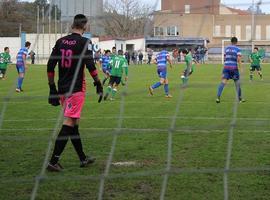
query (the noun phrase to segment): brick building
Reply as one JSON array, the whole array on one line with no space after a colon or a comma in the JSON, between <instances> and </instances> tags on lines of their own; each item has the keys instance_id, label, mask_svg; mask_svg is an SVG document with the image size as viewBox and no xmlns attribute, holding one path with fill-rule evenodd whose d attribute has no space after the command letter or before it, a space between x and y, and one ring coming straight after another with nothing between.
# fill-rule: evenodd
<instances>
[{"instance_id":1,"label":"brick building","mask_svg":"<svg viewBox=\"0 0 270 200\"><path fill-rule=\"evenodd\" d=\"M223 39L228 39L235 35L240 40L251 40L252 36L252 13L250 12L228 7L220 3L220 0L162 0L161 5L161 10L154 13L154 36L159 38L178 37L182 38L193 37L199 37L208 38L210 42L208 46L211 47L220 46ZM270 40L270 15L262 14L256 16L255 14L253 38L255 40Z\"/></svg>"}]
</instances>

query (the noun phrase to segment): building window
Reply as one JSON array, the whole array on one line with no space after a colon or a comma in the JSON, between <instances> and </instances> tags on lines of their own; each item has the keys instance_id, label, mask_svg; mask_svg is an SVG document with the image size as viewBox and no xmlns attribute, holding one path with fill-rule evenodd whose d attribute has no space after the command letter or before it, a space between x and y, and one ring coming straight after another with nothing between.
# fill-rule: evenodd
<instances>
[{"instance_id":1,"label":"building window","mask_svg":"<svg viewBox=\"0 0 270 200\"><path fill-rule=\"evenodd\" d=\"M266 40L270 40L270 25L267 25L266 28Z\"/></svg>"},{"instance_id":2,"label":"building window","mask_svg":"<svg viewBox=\"0 0 270 200\"><path fill-rule=\"evenodd\" d=\"M221 35L221 29L220 25L215 25L214 28L213 36L216 37L222 36Z\"/></svg>"},{"instance_id":3,"label":"building window","mask_svg":"<svg viewBox=\"0 0 270 200\"><path fill-rule=\"evenodd\" d=\"M241 26L240 25L236 25L235 28L235 36L239 39L237 40L241 40Z\"/></svg>"},{"instance_id":4,"label":"building window","mask_svg":"<svg viewBox=\"0 0 270 200\"><path fill-rule=\"evenodd\" d=\"M260 25L256 25L256 40L261 40L261 26Z\"/></svg>"},{"instance_id":5,"label":"building window","mask_svg":"<svg viewBox=\"0 0 270 200\"><path fill-rule=\"evenodd\" d=\"M225 37L231 37L232 33L231 32L231 25L226 25L225 28Z\"/></svg>"},{"instance_id":6,"label":"building window","mask_svg":"<svg viewBox=\"0 0 270 200\"><path fill-rule=\"evenodd\" d=\"M167 28L167 35L170 36L176 36L178 31L177 32L177 27L175 26L170 26L168 27Z\"/></svg>"},{"instance_id":7,"label":"building window","mask_svg":"<svg viewBox=\"0 0 270 200\"><path fill-rule=\"evenodd\" d=\"M186 14L190 14L190 5L185 5L185 12Z\"/></svg>"},{"instance_id":8,"label":"building window","mask_svg":"<svg viewBox=\"0 0 270 200\"><path fill-rule=\"evenodd\" d=\"M251 25L247 25L246 28L246 40L251 40L252 36L252 34Z\"/></svg>"},{"instance_id":9,"label":"building window","mask_svg":"<svg viewBox=\"0 0 270 200\"><path fill-rule=\"evenodd\" d=\"M157 36L163 36L164 34L163 27L155 27L154 30L154 35Z\"/></svg>"}]
</instances>

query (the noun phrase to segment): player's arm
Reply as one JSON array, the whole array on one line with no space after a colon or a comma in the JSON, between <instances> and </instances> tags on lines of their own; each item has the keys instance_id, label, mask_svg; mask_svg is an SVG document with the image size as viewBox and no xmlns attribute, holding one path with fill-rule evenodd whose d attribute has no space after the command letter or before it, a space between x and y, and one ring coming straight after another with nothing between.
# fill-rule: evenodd
<instances>
[{"instance_id":1,"label":"player's arm","mask_svg":"<svg viewBox=\"0 0 270 200\"><path fill-rule=\"evenodd\" d=\"M23 54L22 56L23 60L23 64L26 69L28 68L26 61L27 54Z\"/></svg>"},{"instance_id":2,"label":"player's arm","mask_svg":"<svg viewBox=\"0 0 270 200\"><path fill-rule=\"evenodd\" d=\"M251 64L253 62L252 57L253 56L249 55L249 60Z\"/></svg>"},{"instance_id":3,"label":"player's arm","mask_svg":"<svg viewBox=\"0 0 270 200\"><path fill-rule=\"evenodd\" d=\"M84 63L94 81L94 85L96 88L96 92L99 96L99 98L98 102L102 102L101 101L103 97L103 87L99 78L97 69L96 69L92 52L93 51L89 48L88 47L85 53L84 59ZM87 46L91 46L91 42L89 40L89 45Z\"/></svg>"},{"instance_id":4,"label":"player's arm","mask_svg":"<svg viewBox=\"0 0 270 200\"><path fill-rule=\"evenodd\" d=\"M241 59L242 57L240 51L237 55L237 59L238 67L240 70L241 72L242 70L242 65L241 65L242 63Z\"/></svg>"},{"instance_id":5,"label":"player's arm","mask_svg":"<svg viewBox=\"0 0 270 200\"><path fill-rule=\"evenodd\" d=\"M125 81L127 81L128 77L128 65L126 59L125 60L123 67L125 70Z\"/></svg>"},{"instance_id":6,"label":"player's arm","mask_svg":"<svg viewBox=\"0 0 270 200\"><path fill-rule=\"evenodd\" d=\"M167 55L167 61L169 62L170 66L171 69L172 67L172 62L169 55Z\"/></svg>"},{"instance_id":7,"label":"player's arm","mask_svg":"<svg viewBox=\"0 0 270 200\"><path fill-rule=\"evenodd\" d=\"M50 105L56 106L60 105L59 100L58 92L56 88L56 85L54 81L55 71L55 67L58 61L58 57L60 57L60 55L58 49L57 42L49 58L47 65L47 73L49 88L50 89L48 101Z\"/></svg>"}]
</instances>

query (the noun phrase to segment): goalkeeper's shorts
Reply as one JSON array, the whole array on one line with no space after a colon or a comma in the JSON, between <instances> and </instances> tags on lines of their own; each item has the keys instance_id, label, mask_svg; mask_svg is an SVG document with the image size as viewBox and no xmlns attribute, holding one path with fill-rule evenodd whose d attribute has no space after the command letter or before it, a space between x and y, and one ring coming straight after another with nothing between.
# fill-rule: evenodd
<instances>
[{"instance_id":1,"label":"goalkeeper's shorts","mask_svg":"<svg viewBox=\"0 0 270 200\"><path fill-rule=\"evenodd\" d=\"M60 100L62 107L63 105L64 111L64 117L66 117L78 119L81 117L81 114L85 99L85 92L75 92L77 93L73 93L70 97L65 97L64 95L60 96Z\"/></svg>"}]
</instances>

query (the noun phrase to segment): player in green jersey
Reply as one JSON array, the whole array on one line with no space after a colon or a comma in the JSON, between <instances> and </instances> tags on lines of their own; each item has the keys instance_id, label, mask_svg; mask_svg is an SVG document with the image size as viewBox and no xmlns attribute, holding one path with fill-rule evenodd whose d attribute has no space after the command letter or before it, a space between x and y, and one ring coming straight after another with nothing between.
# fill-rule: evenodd
<instances>
[{"instance_id":1,"label":"player in green jersey","mask_svg":"<svg viewBox=\"0 0 270 200\"><path fill-rule=\"evenodd\" d=\"M8 64L9 63L11 63L11 58L9 52L10 52L9 47L5 47L4 50L4 52L2 53L0 53L0 79L5 80L5 76Z\"/></svg>"},{"instance_id":2,"label":"player in green jersey","mask_svg":"<svg viewBox=\"0 0 270 200\"><path fill-rule=\"evenodd\" d=\"M123 56L123 52L122 50L118 50L118 55L112 56L110 62L111 70L111 74L110 78L109 85L107 88L106 93L104 97L104 100L108 100L107 99L111 93L111 98L109 99L113 100L117 91L118 86L121 82L122 75L124 70L125 70L125 79L127 82L128 74L128 67L126 59Z\"/></svg>"},{"instance_id":3,"label":"player in green jersey","mask_svg":"<svg viewBox=\"0 0 270 200\"><path fill-rule=\"evenodd\" d=\"M258 75L259 75L261 80L263 80L261 69L261 65L260 64L262 60L262 56L260 54L258 50L258 47L255 47L253 52L249 57L250 63L251 61L250 72L250 81L254 80L253 79L253 75L255 70L257 71Z\"/></svg>"},{"instance_id":4,"label":"player in green jersey","mask_svg":"<svg viewBox=\"0 0 270 200\"><path fill-rule=\"evenodd\" d=\"M181 76L181 77L183 84L187 84L189 77L192 73L193 73L196 61L192 58L192 56L191 51L186 50L188 49L183 49L185 50L182 50L182 53L184 57L184 60L186 64L186 68L183 72Z\"/></svg>"}]
</instances>

